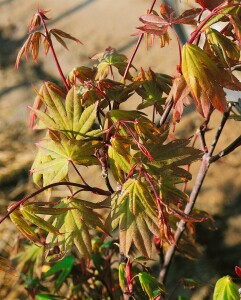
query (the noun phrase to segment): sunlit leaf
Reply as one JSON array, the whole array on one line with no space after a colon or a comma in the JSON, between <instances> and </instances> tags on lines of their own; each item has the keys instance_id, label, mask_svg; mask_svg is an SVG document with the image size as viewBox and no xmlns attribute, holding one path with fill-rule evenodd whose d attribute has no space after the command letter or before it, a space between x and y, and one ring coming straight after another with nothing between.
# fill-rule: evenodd
<instances>
[{"instance_id":1,"label":"sunlit leaf","mask_svg":"<svg viewBox=\"0 0 241 300\"><path fill-rule=\"evenodd\" d=\"M200 114L206 118L210 115L213 107L224 113L227 108L227 104L223 88L221 72L217 66L203 50L196 45L186 44L183 48L183 58L182 67L183 75L185 79L193 97L197 109Z\"/></svg>"},{"instance_id":2,"label":"sunlit leaf","mask_svg":"<svg viewBox=\"0 0 241 300\"><path fill-rule=\"evenodd\" d=\"M152 234L158 235L159 230L158 227L158 220L155 200L144 183L134 179L128 179L123 186L117 201L114 205L112 213L112 225L114 229L119 223L120 237L120 250L127 256L133 245L144 257L150 257L152 250Z\"/></svg>"},{"instance_id":3,"label":"sunlit leaf","mask_svg":"<svg viewBox=\"0 0 241 300\"><path fill-rule=\"evenodd\" d=\"M142 289L148 296L150 300L154 300L158 295L163 295L165 292L164 287L159 283L157 279L146 272L142 272L138 274L139 281L141 285Z\"/></svg>"},{"instance_id":4,"label":"sunlit leaf","mask_svg":"<svg viewBox=\"0 0 241 300\"><path fill-rule=\"evenodd\" d=\"M37 185L41 181L41 176L37 176L42 174L44 181L44 185L46 185L63 180L68 174L69 166L70 161L77 164L87 166L99 164L98 159L94 156L95 150L101 146L101 142L96 140L89 140L91 141L83 140L69 140L62 134L53 136L53 139L49 138L46 138L40 141L37 145L39 149L39 153L37 156L31 169L31 173L35 175L34 180Z\"/></svg>"},{"instance_id":5,"label":"sunlit leaf","mask_svg":"<svg viewBox=\"0 0 241 300\"><path fill-rule=\"evenodd\" d=\"M210 27L214 24L220 21L228 21L227 15L231 14L230 15L236 14L239 11L240 8L237 6L237 4L240 4L240 2L239 1L235 1L235 0L231 3L234 4L233 6L232 5L228 5L229 6L219 10L217 14L214 14L214 16L208 22L207 21L205 25L202 27L202 31L204 31ZM202 1L202 2L205 2L204 5L208 5L209 6L210 5L210 6L213 5L211 3L213 3L215 5L215 2L217 2L218 0L215 0L215 2L213 2L213 0L212 0L212 2L209 1L209 0L200 0L200 3ZM209 4L207 4L207 2L210 2Z\"/></svg>"},{"instance_id":6,"label":"sunlit leaf","mask_svg":"<svg viewBox=\"0 0 241 300\"><path fill-rule=\"evenodd\" d=\"M205 50L208 51L212 54L219 59L219 60L224 66L225 67L231 67L235 65L239 62L240 54L240 50L239 46L228 38L226 37L218 31L211 28L207 30L206 34L207 40Z\"/></svg>"},{"instance_id":7,"label":"sunlit leaf","mask_svg":"<svg viewBox=\"0 0 241 300\"><path fill-rule=\"evenodd\" d=\"M110 71L110 67L115 67L121 75L125 75L124 74L127 64L127 57L124 55L119 53L113 48L110 47L106 49L104 53L101 53L94 56L90 59L96 60L97 59L99 60L99 64L97 65L97 69L96 80L100 80L106 78L108 75ZM131 80L131 77L129 73L128 74L127 78Z\"/></svg>"},{"instance_id":8,"label":"sunlit leaf","mask_svg":"<svg viewBox=\"0 0 241 300\"><path fill-rule=\"evenodd\" d=\"M14 210L10 215L10 217L12 221L16 226L21 233L28 239L33 242L38 243L40 243L40 241L37 235L33 229L31 227L24 219L19 210Z\"/></svg>"},{"instance_id":9,"label":"sunlit leaf","mask_svg":"<svg viewBox=\"0 0 241 300\"><path fill-rule=\"evenodd\" d=\"M53 245L58 241L58 244L62 252L66 254L72 250L73 245L75 245L82 256L86 257L90 257L92 250L91 243L91 239L90 228L106 233L106 230L101 219L98 214L94 212L92 207L92 203L78 199L73 199L67 200L67 199L62 202L61 207L68 208L67 212L56 217L54 219L52 218L54 226L58 228L63 234L57 237L51 234L49 234L46 241Z\"/></svg>"},{"instance_id":10,"label":"sunlit leaf","mask_svg":"<svg viewBox=\"0 0 241 300\"><path fill-rule=\"evenodd\" d=\"M41 91L42 93L41 100L46 104L47 108L47 112L39 111L41 110L35 108L31 108L39 118L45 125L48 129L54 130L63 131L70 137L78 139L82 139L87 136L87 132L91 129L95 121L96 117L96 106L95 104L88 106L85 110L82 106L80 96L76 87L72 87L68 93L66 97L66 102L62 95L49 83L45 83Z\"/></svg>"},{"instance_id":11,"label":"sunlit leaf","mask_svg":"<svg viewBox=\"0 0 241 300\"><path fill-rule=\"evenodd\" d=\"M221 278L216 282L216 283L213 296L213 300L222 300L226 299L231 300L238 300L240 299L240 295L238 290L238 286L233 282L230 276L225 276Z\"/></svg>"},{"instance_id":12,"label":"sunlit leaf","mask_svg":"<svg viewBox=\"0 0 241 300\"><path fill-rule=\"evenodd\" d=\"M126 273L125 271L126 263L121 263L119 266L119 284L121 288L122 291L124 291L125 284L126 278Z\"/></svg>"},{"instance_id":13,"label":"sunlit leaf","mask_svg":"<svg viewBox=\"0 0 241 300\"><path fill-rule=\"evenodd\" d=\"M24 218L33 224L42 229L48 232L50 232L57 235L60 234L60 233L56 227L44 220L44 219L37 216L33 208L33 211L31 205L21 205L20 210L20 211Z\"/></svg>"}]
</instances>

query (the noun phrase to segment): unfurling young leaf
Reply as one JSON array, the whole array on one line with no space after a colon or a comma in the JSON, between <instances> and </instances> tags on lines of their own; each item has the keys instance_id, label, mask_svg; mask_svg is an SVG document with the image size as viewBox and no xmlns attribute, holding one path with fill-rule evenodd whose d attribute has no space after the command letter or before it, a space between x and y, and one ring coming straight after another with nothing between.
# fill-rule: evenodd
<instances>
[{"instance_id":1,"label":"unfurling young leaf","mask_svg":"<svg viewBox=\"0 0 241 300\"><path fill-rule=\"evenodd\" d=\"M49 34L53 34L56 39L64 48L68 50L67 46L63 39L61 38L69 39L82 44L80 40L65 32L61 30L57 29L51 29L49 32Z\"/></svg>"},{"instance_id":2,"label":"unfurling young leaf","mask_svg":"<svg viewBox=\"0 0 241 300\"><path fill-rule=\"evenodd\" d=\"M94 55L94 56L90 58L94 60L99 60L99 64L97 66L97 71L96 78L94 79L98 80L105 79L108 75L111 70L110 68L113 66L117 69L120 75L124 75L125 70L127 65L127 57L124 55L117 52L114 48L109 47L102 53L101 53ZM131 79L131 76L129 72L127 78L127 79Z\"/></svg>"},{"instance_id":3,"label":"unfurling young leaf","mask_svg":"<svg viewBox=\"0 0 241 300\"><path fill-rule=\"evenodd\" d=\"M146 272L142 272L138 274L139 281L141 285L142 289L148 296L150 300L154 300L157 296L162 295L166 294L165 293L164 287L159 283L157 279Z\"/></svg>"},{"instance_id":4,"label":"unfurling young leaf","mask_svg":"<svg viewBox=\"0 0 241 300\"><path fill-rule=\"evenodd\" d=\"M225 300L223 299L232 300L238 300L240 299L240 295L238 290L238 286L233 282L230 276L225 276L221 278L216 282L216 283L213 296L213 300Z\"/></svg>"},{"instance_id":5,"label":"unfurling young leaf","mask_svg":"<svg viewBox=\"0 0 241 300\"><path fill-rule=\"evenodd\" d=\"M122 291L124 292L125 285L126 279L126 274L125 269L126 267L126 263L120 263L119 268L119 273L118 271L119 277L119 284Z\"/></svg>"},{"instance_id":6,"label":"unfurling young leaf","mask_svg":"<svg viewBox=\"0 0 241 300\"><path fill-rule=\"evenodd\" d=\"M39 51L40 44L41 42L42 36L40 32L36 31L36 32L30 34L28 38L20 50L16 59L15 68L16 69L18 69L22 56L25 54L26 61L28 59L28 55L30 51L31 52L34 62L37 63L37 59Z\"/></svg>"}]
</instances>

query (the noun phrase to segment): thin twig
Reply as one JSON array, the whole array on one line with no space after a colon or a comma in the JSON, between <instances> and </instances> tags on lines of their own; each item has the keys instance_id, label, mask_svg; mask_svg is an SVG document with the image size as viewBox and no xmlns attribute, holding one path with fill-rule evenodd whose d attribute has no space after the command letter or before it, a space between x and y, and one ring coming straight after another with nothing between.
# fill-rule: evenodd
<instances>
[{"instance_id":1,"label":"thin twig","mask_svg":"<svg viewBox=\"0 0 241 300\"><path fill-rule=\"evenodd\" d=\"M99 161L101 165L102 170L102 174L104 178L106 186L111 194L114 193L114 190L111 185L110 182L108 174L108 161L107 163L108 157L108 153L106 147L103 147L102 152L101 154L100 151L97 150L96 152L96 156Z\"/></svg>"},{"instance_id":2,"label":"thin twig","mask_svg":"<svg viewBox=\"0 0 241 300\"><path fill-rule=\"evenodd\" d=\"M139 47L143 38L144 34L143 32L139 37L132 54L129 60L123 76L123 81L125 80L128 74L128 72L133 61ZM151 13L155 5L156 1L157 0L153 0L153 1L149 10L148 11L149 15Z\"/></svg>"},{"instance_id":3,"label":"thin twig","mask_svg":"<svg viewBox=\"0 0 241 300\"><path fill-rule=\"evenodd\" d=\"M110 192L99 188L72 182L56 182L58 183L53 183L41 188L29 195L20 200L11 206L6 214L0 220L0 224L17 208L22 204L28 200L32 198L46 190L50 188L52 188L56 186L75 186L81 188L85 191L89 191L95 194L106 196L110 196Z\"/></svg>"},{"instance_id":4,"label":"thin twig","mask_svg":"<svg viewBox=\"0 0 241 300\"><path fill-rule=\"evenodd\" d=\"M223 150L221 151L216 155L211 157L209 161L210 164L214 162L227 155L236 149L237 147L241 146L241 135L236 139L228 146Z\"/></svg>"},{"instance_id":5,"label":"thin twig","mask_svg":"<svg viewBox=\"0 0 241 300\"><path fill-rule=\"evenodd\" d=\"M195 204L201 188L206 175L210 165L210 160L214 150L215 150L217 144L223 129L228 118L232 107L230 104L228 110L224 114L211 146L208 152L203 155L202 162L194 186L190 195L189 201L186 206L184 212L184 213L189 216ZM175 238L175 243L169 247L164 258L164 262L159 274L159 281L164 283L170 266L177 247L186 226L186 221L182 220L178 223L177 227L174 238Z\"/></svg>"},{"instance_id":6,"label":"thin twig","mask_svg":"<svg viewBox=\"0 0 241 300\"><path fill-rule=\"evenodd\" d=\"M70 160L70 162L75 170L77 174L78 174L82 181L86 186L90 186L89 185L85 180L77 168L72 160Z\"/></svg>"},{"instance_id":7,"label":"thin twig","mask_svg":"<svg viewBox=\"0 0 241 300\"><path fill-rule=\"evenodd\" d=\"M169 102L165 108L160 120L159 125L160 126L164 125L169 115L174 104L173 97L170 102Z\"/></svg>"},{"instance_id":8,"label":"thin twig","mask_svg":"<svg viewBox=\"0 0 241 300\"><path fill-rule=\"evenodd\" d=\"M70 88L67 82L60 65L54 49L52 41L48 30L42 14L39 10L38 14L40 18L45 31L46 37L47 39L51 50L59 73L67 91L71 89Z\"/></svg>"}]
</instances>

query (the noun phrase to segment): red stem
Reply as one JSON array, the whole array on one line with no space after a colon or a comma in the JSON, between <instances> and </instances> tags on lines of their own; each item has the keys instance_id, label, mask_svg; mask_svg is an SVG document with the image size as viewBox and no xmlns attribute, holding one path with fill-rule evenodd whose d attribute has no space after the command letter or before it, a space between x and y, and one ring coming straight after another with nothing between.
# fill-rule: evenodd
<instances>
[{"instance_id":1,"label":"red stem","mask_svg":"<svg viewBox=\"0 0 241 300\"><path fill-rule=\"evenodd\" d=\"M71 89L70 88L67 82L60 65L54 49L50 35L43 17L41 12L39 10L38 14L40 18L44 28L48 42L54 58L59 73L67 91Z\"/></svg>"},{"instance_id":2,"label":"red stem","mask_svg":"<svg viewBox=\"0 0 241 300\"><path fill-rule=\"evenodd\" d=\"M187 42L190 44L192 44L195 40L201 33L202 28L203 28L210 19L214 16L220 13L220 10L235 6L240 7L241 5L239 4L230 4L232 5L220 6L216 7L206 18L202 21L194 32L189 41Z\"/></svg>"},{"instance_id":3,"label":"red stem","mask_svg":"<svg viewBox=\"0 0 241 300\"><path fill-rule=\"evenodd\" d=\"M72 160L70 160L70 162L75 170L77 174L78 174L82 181L86 186L89 186L89 184L85 181L83 177L77 168Z\"/></svg>"},{"instance_id":4,"label":"red stem","mask_svg":"<svg viewBox=\"0 0 241 300\"><path fill-rule=\"evenodd\" d=\"M180 40L178 35L174 27L171 26L171 28L173 31L176 37L178 45L179 61L179 65L177 67L179 72L180 72L182 64L182 49Z\"/></svg>"},{"instance_id":5,"label":"red stem","mask_svg":"<svg viewBox=\"0 0 241 300\"><path fill-rule=\"evenodd\" d=\"M53 183L41 188L38 190L20 200L11 206L8 211L2 218L0 221L0 224L17 208L22 204L28 200L39 194L48 189L57 186L63 186L61 185L68 186L74 186L82 188L85 191L89 191L99 195L108 196L110 195L110 192L108 191L103 190L99 188L88 186L82 184L71 182L56 182L58 183Z\"/></svg>"},{"instance_id":6,"label":"red stem","mask_svg":"<svg viewBox=\"0 0 241 300\"><path fill-rule=\"evenodd\" d=\"M133 61L139 47L144 35L144 33L141 33L139 37L132 54L128 62L125 72L123 76L123 80L125 80L128 74L128 72ZM150 8L148 12L150 14L152 11L156 2L156 0L153 0L153 1Z\"/></svg>"}]
</instances>

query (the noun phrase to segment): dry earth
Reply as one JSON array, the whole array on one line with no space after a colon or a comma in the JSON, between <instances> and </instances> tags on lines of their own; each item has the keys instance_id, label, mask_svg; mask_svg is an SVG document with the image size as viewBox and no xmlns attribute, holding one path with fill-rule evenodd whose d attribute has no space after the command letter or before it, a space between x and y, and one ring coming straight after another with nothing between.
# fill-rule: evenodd
<instances>
[{"instance_id":1,"label":"dry earth","mask_svg":"<svg viewBox=\"0 0 241 300\"><path fill-rule=\"evenodd\" d=\"M43 79L58 82L56 67L50 57L44 58L43 53L37 65L32 63L30 58L28 65L23 61L18 72L14 72L13 68L17 52L26 37L28 22L38 6L45 9L50 9L49 14L52 18L51 27L62 29L80 39L85 45L77 45L72 42L69 43L69 52L57 44L56 50L65 74L76 66L93 64L88 57L104 50L109 45L129 56L137 39L130 34L137 32L136 28L139 24L138 17L144 13L152 1L142 0L73 0L69 1L57 0L42 1L16 0L0 0L0 150L0 203L1 215L5 212L7 206L11 201L19 199L34 188L28 181L28 172L35 153L34 142L37 138L36 134L30 131L27 126L28 110L26 105L31 105L34 98L33 85L39 88ZM184 263L182 258L176 256L176 264L171 270L171 281L183 276L188 277L194 276L204 282L213 283L216 278L227 274L234 275L234 265L241 265L241 192L240 185L241 171L240 167L241 155L239 148L229 156L221 160L211 167L198 201L198 206L215 216L217 231L207 231L202 226L198 227L198 240L203 253L200 261L189 261ZM147 51L144 42L135 58L134 65L138 68L142 67L146 70L150 65L156 71L173 75L175 71L177 48L174 40L166 49L160 49L157 42L154 48ZM14 228L8 220L0 228L1 237L0 246L0 254L6 257L14 243ZM179 136L188 137L193 134L203 121L193 112L187 115L176 131ZM224 148L240 134L240 124L229 120L216 151ZM214 134L214 129L220 121L221 115L217 112L210 127L208 142L210 142ZM15 288L9 286L7 297L4 291L0 289L0 299L16 299ZM208 299L211 291L205 288L190 299ZM135 105L136 98L129 104L129 109ZM193 167L196 173L198 165ZM23 295L17 299L26 299Z\"/></svg>"}]
</instances>

